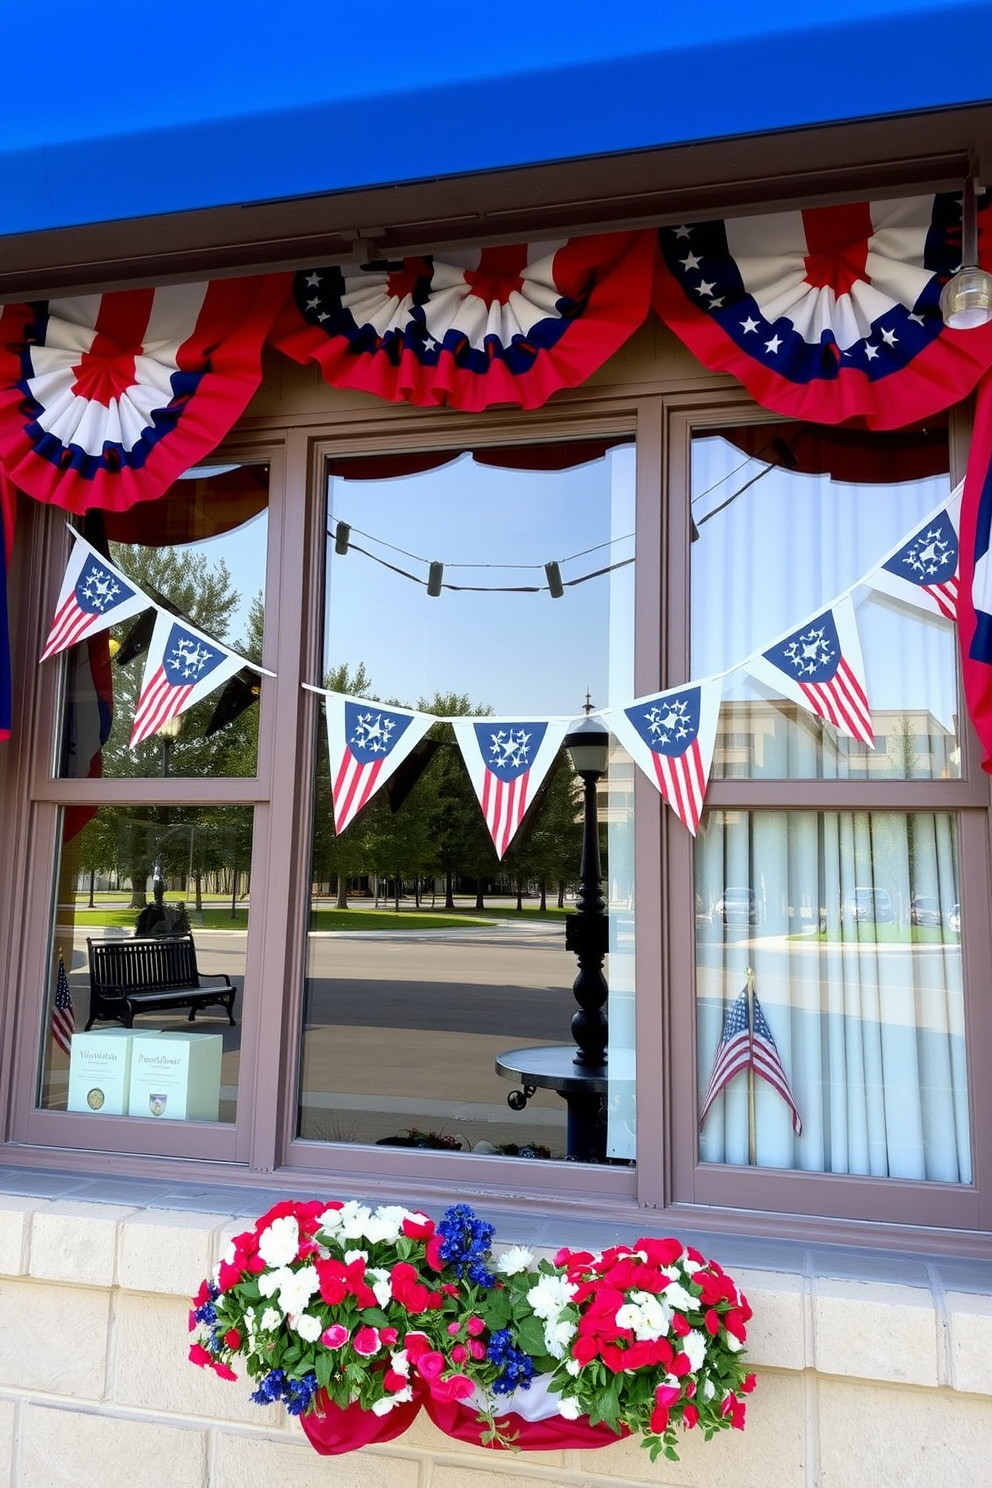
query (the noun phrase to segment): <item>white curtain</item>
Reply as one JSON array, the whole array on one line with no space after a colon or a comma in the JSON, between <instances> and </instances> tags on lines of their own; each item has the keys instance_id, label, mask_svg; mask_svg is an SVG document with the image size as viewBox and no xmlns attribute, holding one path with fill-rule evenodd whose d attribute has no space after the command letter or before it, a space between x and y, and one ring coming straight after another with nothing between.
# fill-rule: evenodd
<instances>
[{"instance_id":1,"label":"white curtain","mask_svg":"<svg viewBox=\"0 0 992 1488\"><path fill-rule=\"evenodd\" d=\"M712 1105L699 1138L703 1160L760 1166L953 1182L971 1181L960 942L956 818L951 814L855 810L725 811L706 814L696 843L697 1080L700 1093L707 1087L729 1009L746 983L748 968L802 1118L802 1136L795 1136L788 1104L770 1084L756 1078L751 1103L746 1072L737 1075ZM851 587L950 493L948 476L868 486L766 467L718 435L694 442L693 512L700 531L692 551L692 676L727 671ZM733 673L726 680L712 778L819 779L953 778L959 774L955 641L951 624L857 587L853 590L876 736L876 751L837 736L811 716Z\"/></svg>"}]
</instances>

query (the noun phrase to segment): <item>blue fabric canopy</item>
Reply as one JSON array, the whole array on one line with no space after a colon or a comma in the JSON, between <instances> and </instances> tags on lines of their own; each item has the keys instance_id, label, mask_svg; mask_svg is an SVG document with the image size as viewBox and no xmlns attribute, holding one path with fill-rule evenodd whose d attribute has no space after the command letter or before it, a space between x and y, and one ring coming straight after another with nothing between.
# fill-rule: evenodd
<instances>
[{"instance_id":1,"label":"blue fabric canopy","mask_svg":"<svg viewBox=\"0 0 992 1488\"><path fill-rule=\"evenodd\" d=\"M681 6L634 0L609 8L583 0L541 0L524 8L499 7L490 20L460 0L436 0L429 8L342 5L303 0L217 0L172 10L130 0L46 0L46 6L0 5L0 235L369 187L984 102L991 95L992 7L984 0L731 0Z\"/></svg>"}]
</instances>

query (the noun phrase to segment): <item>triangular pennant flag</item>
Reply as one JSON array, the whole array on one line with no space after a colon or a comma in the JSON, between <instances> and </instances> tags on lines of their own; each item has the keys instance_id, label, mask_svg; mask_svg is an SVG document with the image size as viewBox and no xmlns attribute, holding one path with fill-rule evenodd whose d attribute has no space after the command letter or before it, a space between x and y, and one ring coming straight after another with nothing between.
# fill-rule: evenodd
<instances>
[{"instance_id":1,"label":"triangular pennant flag","mask_svg":"<svg viewBox=\"0 0 992 1488\"><path fill-rule=\"evenodd\" d=\"M844 598L805 622L761 654L749 658L742 666L758 681L830 723L839 732L858 739L874 749L872 722L865 687L863 660L854 609L850 598Z\"/></svg>"},{"instance_id":2,"label":"triangular pennant flag","mask_svg":"<svg viewBox=\"0 0 992 1488\"><path fill-rule=\"evenodd\" d=\"M189 624L159 610L149 648L130 741L131 748L156 732L165 724L218 688L245 665L244 659Z\"/></svg>"},{"instance_id":3,"label":"triangular pennant flag","mask_svg":"<svg viewBox=\"0 0 992 1488\"><path fill-rule=\"evenodd\" d=\"M93 635L150 608L154 603L82 537L74 531L75 543L64 575L50 634L40 660L45 661L85 637Z\"/></svg>"},{"instance_id":4,"label":"triangular pennant flag","mask_svg":"<svg viewBox=\"0 0 992 1488\"><path fill-rule=\"evenodd\" d=\"M959 538L962 483L955 491L947 503L886 557L864 580L868 586L909 604L940 615L952 621L956 621L959 578Z\"/></svg>"},{"instance_id":5,"label":"triangular pennant flag","mask_svg":"<svg viewBox=\"0 0 992 1488\"><path fill-rule=\"evenodd\" d=\"M448 719L452 726L499 859L503 858L560 749L571 720L566 718L531 720L486 717Z\"/></svg>"},{"instance_id":6,"label":"triangular pennant flag","mask_svg":"<svg viewBox=\"0 0 992 1488\"><path fill-rule=\"evenodd\" d=\"M342 834L357 814L414 749L436 720L431 715L331 692L323 692L328 738L335 833Z\"/></svg>"},{"instance_id":7,"label":"triangular pennant flag","mask_svg":"<svg viewBox=\"0 0 992 1488\"><path fill-rule=\"evenodd\" d=\"M718 680L706 679L640 699L623 710L606 710L601 717L693 836L697 833L713 754L722 687Z\"/></svg>"}]
</instances>

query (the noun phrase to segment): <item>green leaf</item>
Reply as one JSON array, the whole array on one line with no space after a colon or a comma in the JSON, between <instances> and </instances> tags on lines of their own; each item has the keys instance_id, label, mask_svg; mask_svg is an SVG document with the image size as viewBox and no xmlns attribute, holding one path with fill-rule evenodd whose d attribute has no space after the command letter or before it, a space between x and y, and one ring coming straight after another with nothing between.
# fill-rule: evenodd
<instances>
[{"instance_id":1,"label":"green leaf","mask_svg":"<svg viewBox=\"0 0 992 1488\"><path fill-rule=\"evenodd\" d=\"M372 1307L360 1310L359 1316L366 1325L378 1328L388 1326L389 1320L387 1314L381 1309L377 1307Z\"/></svg>"}]
</instances>

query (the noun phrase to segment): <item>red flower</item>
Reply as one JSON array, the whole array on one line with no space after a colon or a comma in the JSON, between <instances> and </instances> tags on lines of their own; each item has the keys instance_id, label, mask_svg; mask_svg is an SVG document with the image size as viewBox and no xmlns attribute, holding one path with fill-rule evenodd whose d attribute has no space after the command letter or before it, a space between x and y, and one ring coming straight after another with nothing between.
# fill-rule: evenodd
<instances>
[{"instance_id":1,"label":"red flower","mask_svg":"<svg viewBox=\"0 0 992 1488\"><path fill-rule=\"evenodd\" d=\"M443 1244L443 1237L434 1234L427 1241L425 1249L425 1261L434 1270L439 1272L444 1269L444 1262L440 1255L440 1251Z\"/></svg>"},{"instance_id":2,"label":"red flower","mask_svg":"<svg viewBox=\"0 0 992 1488\"><path fill-rule=\"evenodd\" d=\"M365 1357L375 1354L380 1349L380 1338L377 1328L366 1326L357 1331L352 1341L352 1346L357 1353Z\"/></svg>"},{"instance_id":3,"label":"red flower","mask_svg":"<svg viewBox=\"0 0 992 1488\"><path fill-rule=\"evenodd\" d=\"M646 1255L649 1264L656 1267L663 1267L672 1265L683 1256L683 1246L679 1241L673 1238L658 1239L646 1238L637 1240L635 1249L642 1252Z\"/></svg>"},{"instance_id":4,"label":"red flower","mask_svg":"<svg viewBox=\"0 0 992 1488\"><path fill-rule=\"evenodd\" d=\"M211 1364L212 1369L221 1378L231 1381L236 1381L238 1377L236 1373L226 1364L215 1359Z\"/></svg>"},{"instance_id":5,"label":"red flower","mask_svg":"<svg viewBox=\"0 0 992 1488\"><path fill-rule=\"evenodd\" d=\"M255 1275L260 1274L266 1269L266 1264L260 1255L257 1254L247 1260L246 1268L250 1273Z\"/></svg>"},{"instance_id":6,"label":"red flower","mask_svg":"<svg viewBox=\"0 0 992 1488\"><path fill-rule=\"evenodd\" d=\"M650 1430L659 1435L663 1434L667 1428L669 1423L669 1410L664 1407L657 1407L652 1413L650 1419Z\"/></svg>"},{"instance_id":7,"label":"red flower","mask_svg":"<svg viewBox=\"0 0 992 1488\"><path fill-rule=\"evenodd\" d=\"M679 1397L681 1393L681 1387L662 1383L657 1386L655 1390L655 1395L656 1401L659 1406L667 1407L673 1404Z\"/></svg>"},{"instance_id":8,"label":"red flower","mask_svg":"<svg viewBox=\"0 0 992 1488\"><path fill-rule=\"evenodd\" d=\"M720 1321L719 1316L714 1308L709 1308L705 1315L705 1326L710 1335L715 1337L719 1331Z\"/></svg>"},{"instance_id":9,"label":"red flower","mask_svg":"<svg viewBox=\"0 0 992 1488\"><path fill-rule=\"evenodd\" d=\"M671 1326L674 1333L679 1337L683 1338L687 1336L692 1329L684 1315L678 1312L674 1312L672 1318Z\"/></svg>"},{"instance_id":10,"label":"red flower","mask_svg":"<svg viewBox=\"0 0 992 1488\"><path fill-rule=\"evenodd\" d=\"M688 1429L691 1429L697 1425L699 1417L699 1412L697 1406L688 1403L684 1408L683 1415L683 1422Z\"/></svg>"},{"instance_id":11,"label":"red flower","mask_svg":"<svg viewBox=\"0 0 992 1488\"><path fill-rule=\"evenodd\" d=\"M428 1381L438 1380L445 1367L445 1358L439 1351L429 1350L420 1355L415 1361L418 1372Z\"/></svg>"},{"instance_id":12,"label":"red flower","mask_svg":"<svg viewBox=\"0 0 992 1488\"><path fill-rule=\"evenodd\" d=\"M231 1350L235 1350L239 1348L241 1343L241 1333L235 1328L231 1328L225 1333L224 1338L225 1345Z\"/></svg>"},{"instance_id":13,"label":"red flower","mask_svg":"<svg viewBox=\"0 0 992 1488\"><path fill-rule=\"evenodd\" d=\"M725 1417L729 1416L733 1429L744 1430L746 1408L744 1402L738 1399L736 1395L730 1392L722 1404L721 1414Z\"/></svg>"},{"instance_id":14,"label":"red flower","mask_svg":"<svg viewBox=\"0 0 992 1488\"><path fill-rule=\"evenodd\" d=\"M338 1305L349 1295L354 1297L359 1308L377 1306L375 1295L364 1281L365 1261L359 1258L348 1264L332 1258L327 1260L318 1260L314 1263L319 1279L321 1296L325 1302L332 1306Z\"/></svg>"},{"instance_id":15,"label":"red flower","mask_svg":"<svg viewBox=\"0 0 992 1488\"><path fill-rule=\"evenodd\" d=\"M473 1382L465 1376L456 1374L451 1376L447 1380L437 1379L431 1386L431 1394L435 1399L443 1401L465 1401L475 1392Z\"/></svg>"},{"instance_id":16,"label":"red flower","mask_svg":"<svg viewBox=\"0 0 992 1488\"><path fill-rule=\"evenodd\" d=\"M756 1377L753 1373L749 1373L741 1385L740 1390L742 1394L749 1394L755 1389L757 1381Z\"/></svg>"},{"instance_id":17,"label":"red flower","mask_svg":"<svg viewBox=\"0 0 992 1488\"><path fill-rule=\"evenodd\" d=\"M241 1282L242 1276L242 1269L239 1265L221 1261L218 1268L218 1278L217 1283L219 1291L223 1293L231 1290Z\"/></svg>"},{"instance_id":18,"label":"red flower","mask_svg":"<svg viewBox=\"0 0 992 1488\"><path fill-rule=\"evenodd\" d=\"M431 1343L426 1335L418 1331L410 1331L405 1336L403 1346L410 1360L415 1363L426 1353L431 1351Z\"/></svg>"},{"instance_id":19,"label":"red flower","mask_svg":"<svg viewBox=\"0 0 992 1488\"><path fill-rule=\"evenodd\" d=\"M671 1366L671 1372L679 1378L683 1377L691 1372L691 1363L688 1357L684 1352L676 1355Z\"/></svg>"},{"instance_id":20,"label":"red flower","mask_svg":"<svg viewBox=\"0 0 992 1488\"><path fill-rule=\"evenodd\" d=\"M392 1393L398 1392L405 1388L407 1381L406 1377L391 1368L385 1371L384 1380L385 1388Z\"/></svg>"},{"instance_id":21,"label":"red flower","mask_svg":"<svg viewBox=\"0 0 992 1488\"><path fill-rule=\"evenodd\" d=\"M418 1211L413 1217L404 1218L401 1226L402 1232L407 1238L428 1240L435 1235L435 1222Z\"/></svg>"},{"instance_id":22,"label":"red flower","mask_svg":"<svg viewBox=\"0 0 992 1488\"><path fill-rule=\"evenodd\" d=\"M723 1319L726 1330L741 1342L746 1340L745 1320L741 1309L731 1309Z\"/></svg>"},{"instance_id":23,"label":"red flower","mask_svg":"<svg viewBox=\"0 0 992 1488\"><path fill-rule=\"evenodd\" d=\"M201 1283L196 1295L192 1298L193 1307L197 1308L206 1304L210 1299L209 1283L205 1278Z\"/></svg>"},{"instance_id":24,"label":"red flower","mask_svg":"<svg viewBox=\"0 0 992 1488\"><path fill-rule=\"evenodd\" d=\"M416 1315L426 1311L430 1303L431 1294L426 1286L420 1282L416 1268L407 1262L398 1262L389 1273L393 1298L402 1304L411 1314Z\"/></svg>"},{"instance_id":25,"label":"red flower","mask_svg":"<svg viewBox=\"0 0 992 1488\"><path fill-rule=\"evenodd\" d=\"M599 1355L599 1345L596 1339L581 1336L576 1338L572 1348L572 1356L582 1365L586 1365Z\"/></svg>"},{"instance_id":26,"label":"red flower","mask_svg":"<svg viewBox=\"0 0 992 1488\"><path fill-rule=\"evenodd\" d=\"M213 1360L211 1354L199 1343L192 1343L189 1349L188 1358L190 1362L202 1368L212 1364Z\"/></svg>"}]
</instances>

